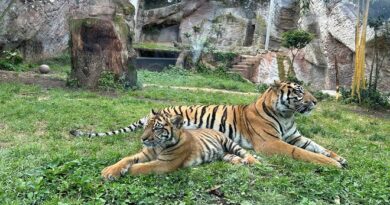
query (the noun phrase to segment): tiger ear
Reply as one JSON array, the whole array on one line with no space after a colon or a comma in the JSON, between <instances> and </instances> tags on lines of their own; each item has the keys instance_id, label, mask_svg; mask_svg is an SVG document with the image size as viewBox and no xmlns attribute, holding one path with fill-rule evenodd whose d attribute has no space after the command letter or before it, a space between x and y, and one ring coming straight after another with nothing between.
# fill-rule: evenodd
<instances>
[{"instance_id":1,"label":"tiger ear","mask_svg":"<svg viewBox=\"0 0 390 205\"><path fill-rule=\"evenodd\" d=\"M271 86L274 91L276 91L280 88L281 84L281 81L277 80L274 80L274 82Z\"/></svg>"},{"instance_id":2,"label":"tiger ear","mask_svg":"<svg viewBox=\"0 0 390 205\"><path fill-rule=\"evenodd\" d=\"M174 128L179 129L183 126L183 117L180 115L176 115L170 118L170 122L173 124Z\"/></svg>"},{"instance_id":3,"label":"tiger ear","mask_svg":"<svg viewBox=\"0 0 390 205\"><path fill-rule=\"evenodd\" d=\"M152 116L153 115L157 115L158 113L158 111L157 111L152 108L151 111Z\"/></svg>"}]
</instances>

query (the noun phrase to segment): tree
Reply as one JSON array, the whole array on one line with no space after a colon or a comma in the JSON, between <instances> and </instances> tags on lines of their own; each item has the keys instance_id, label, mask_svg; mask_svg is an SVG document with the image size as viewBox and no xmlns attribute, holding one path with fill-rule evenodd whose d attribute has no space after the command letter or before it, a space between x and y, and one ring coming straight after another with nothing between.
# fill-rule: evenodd
<instances>
[{"instance_id":1,"label":"tree","mask_svg":"<svg viewBox=\"0 0 390 205\"><path fill-rule=\"evenodd\" d=\"M295 58L302 48L303 48L313 40L314 36L315 35L311 33L303 30L295 29L297 30L292 30L282 33L282 46L287 48L291 51L292 59L290 67L288 74L290 76L295 76L295 72L293 66Z\"/></svg>"}]
</instances>

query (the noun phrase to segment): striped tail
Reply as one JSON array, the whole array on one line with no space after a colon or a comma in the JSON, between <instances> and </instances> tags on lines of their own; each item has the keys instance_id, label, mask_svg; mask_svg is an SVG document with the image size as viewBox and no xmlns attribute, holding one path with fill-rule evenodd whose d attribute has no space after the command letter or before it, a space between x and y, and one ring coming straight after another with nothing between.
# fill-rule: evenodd
<instances>
[{"instance_id":1,"label":"striped tail","mask_svg":"<svg viewBox=\"0 0 390 205\"><path fill-rule=\"evenodd\" d=\"M132 132L144 126L148 119L149 118L145 117L134 123L126 127L121 128L117 130L105 132L85 132L78 130L72 130L71 129L70 134L76 137L81 137L83 136L92 138L93 137L99 137L110 136L119 134L123 133Z\"/></svg>"}]
</instances>

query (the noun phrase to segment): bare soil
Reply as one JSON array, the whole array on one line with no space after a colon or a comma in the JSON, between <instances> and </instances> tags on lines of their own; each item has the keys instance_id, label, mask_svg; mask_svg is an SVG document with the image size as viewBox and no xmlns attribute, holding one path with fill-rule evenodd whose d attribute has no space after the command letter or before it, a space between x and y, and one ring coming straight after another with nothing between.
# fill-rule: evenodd
<instances>
[{"instance_id":1,"label":"bare soil","mask_svg":"<svg viewBox=\"0 0 390 205\"><path fill-rule=\"evenodd\" d=\"M30 71L26 72L20 72L8 71L0 70L0 82L8 82L6 83L15 82L20 82L25 84L38 85L39 85L45 88L66 88L66 83L64 80L56 78L49 74L41 74Z\"/></svg>"}]
</instances>

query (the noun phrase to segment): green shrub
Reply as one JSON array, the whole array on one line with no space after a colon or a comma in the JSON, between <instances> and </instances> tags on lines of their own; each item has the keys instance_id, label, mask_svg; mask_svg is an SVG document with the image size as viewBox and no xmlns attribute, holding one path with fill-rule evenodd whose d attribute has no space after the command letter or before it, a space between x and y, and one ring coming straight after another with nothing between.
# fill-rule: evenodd
<instances>
[{"instance_id":1,"label":"green shrub","mask_svg":"<svg viewBox=\"0 0 390 205\"><path fill-rule=\"evenodd\" d=\"M74 88L80 87L79 81L75 78L72 78L69 70L67 73L66 71L67 75L66 82L66 86Z\"/></svg>"},{"instance_id":2,"label":"green shrub","mask_svg":"<svg viewBox=\"0 0 390 205\"><path fill-rule=\"evenodd\" d=\"M3 51L0 55L0 70L15 71L21 71L26 69L25 66L22 65L23 59L21 55L18 51Z\"/></svg>"},{"instance_id":3,"label":"green shrub","mask_svg":"<svg viewBox=\"0 0 390 205\"><path fill-rule=\"evenodd\" d=\"M293 82L294 82L300 85L304 85L305 83L297 78L297 77L292 75L288 75L286 81Z\"/></svg>"},{"instance_id":4,"label":"green shrub","mask_svg":"<svg viewBox=\"0 0 390 205\"><path fill-rule=\"evenodd\" d=\"M1 59L3 59L7 61L12 64L17 65L21 64L23 61L23 59L21 55L18 51L3 51L1 55Z\"/></svg>"},{"instance_id":5,"label":"green shrub","mask_svg":"<svg viewBox=\"0 0 390 205\"><path fill-rule=\"evenodd\" d=\"M14 64L10 63L9 62L4 60L0 60L0 70L15 71L17 70L17 68Z\"/></svg>"},{"instance_id":6,"label":"green shrub","mask_svg":"<svg viewBox=\"0 0 390 205\"><path fill-rule=\"evenodd\" d=\"M199 63L195 66L197 74L198 73L203 74L213 75L221 78L234 80L235 81L243 82L247 82L247 80L237 73L229 73L229 68L224 65L220 65L215 69L214 70L201 63Z\"/></svg>"},{"instance_id":7,"label":"green shrub","mask_svg":"<svg viewBox=\"0 0 390 205\"><path fill-rule=\"evenodd\" d=\"M370 89L362 89L361 92L361 101L359 102L358 96L351 96L351 90L349 89L341 88L340 90L342 97L342 102L347 104L354 103L359 103L369 108L376 109L386 109L390 108L390 104L388 98L388 96L376 90Z\"/></svg>"},{"instance_id":8,"label":"green shrub","mask_svg":"<svg viewBox=\"0 0 390 205\"><path fill-rule=\"evenodd\" d=\"M256 86L256 91L260 93L264 93L269 87L269 85L262 83L257 85Z\"/></svg>"},{"instance_id":9,"label":"green shrub","mask_svg":"<svg viewBox=\"0 0 390 205\"><path fill-rule=\"evenodd\" d=\"M310 93L319 101L327 100L328 99L332 97L329 95L329 94L321 92L322 91L314 91Z\"/></svg>"},{"instance_id":10,"label":"green shrub","mask_svg":"<svg viewBox=\"0 0 390 205\"><path fill-rule=\"evenodd\" d=\"M123 88L122 84L120 83L120 79L117 79L114 73L107 71L103 71L100 76L98 83L98 85L100 88L107 89L114 89Z\"/></svg>"}]
</instances>

